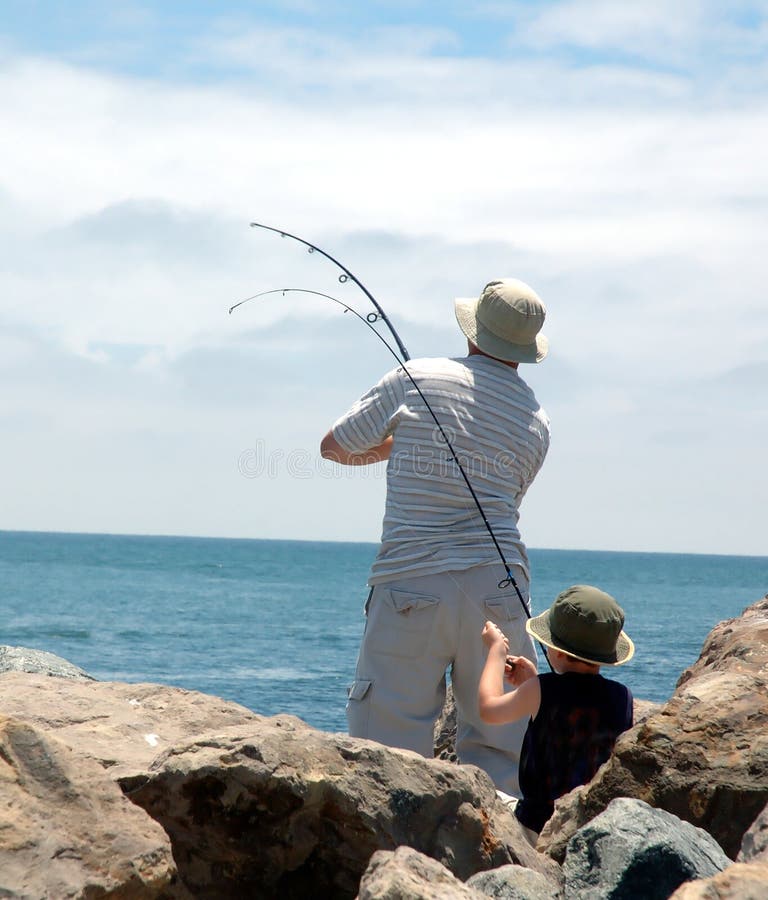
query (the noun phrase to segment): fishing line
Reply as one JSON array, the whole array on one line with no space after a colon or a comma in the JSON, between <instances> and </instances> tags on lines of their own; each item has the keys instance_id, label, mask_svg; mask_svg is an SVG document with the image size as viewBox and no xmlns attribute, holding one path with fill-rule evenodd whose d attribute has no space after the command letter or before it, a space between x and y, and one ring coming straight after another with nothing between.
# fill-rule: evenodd
<instances>
[{"instance_id":1,"label":"fishing line","mask_svg":"<svg viewBox=\"0 0 768 900\"><path fill-rule=\"evenodd\" d=\"M399 364L416 390L435 423L467 487L503 565L507 576L497 584L501 590L512 584L527 618L532 617L530 613L514 576L474 489L442 425L420 387L406 366L405 361L375 327L373 323L383 318L395 335L393 327L382 313L370 313L365 317L348 304L329 294L319 291L301 288L282 288L264 291L243 299L229 308L229 313L245 303L269 295L279 293L284 296L290 292L304 293L325 298L332 301L355 316L373 332ZM404 350L402 343L398 340L398 346ZM376 304L377 309L381 308Z\"/></svg>"}]
</instances>

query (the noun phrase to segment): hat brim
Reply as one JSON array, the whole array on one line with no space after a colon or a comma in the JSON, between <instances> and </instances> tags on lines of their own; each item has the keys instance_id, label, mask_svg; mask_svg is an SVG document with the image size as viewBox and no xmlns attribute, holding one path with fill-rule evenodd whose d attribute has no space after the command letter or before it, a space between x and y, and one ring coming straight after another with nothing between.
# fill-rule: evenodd
<instances>
[{"instance_id":1,"label":"hat brim","mask_svg":"<svg viewBox=\"0 0 768 900\"><path fill-rule=\"evenodd\" d=\"M538 363L546 357L549 348L547 338L539 333L534 342L529 344L516 344L502 339L485 328L477 319L476 312L479 298L456 298L454 302L456 319L462 331L468 339L484 353L490 356L506 362Z\"/></svg>"},{"instance_id":2,"label":"hat brim","mask_svg":"<svg viewBox=\"0 0 768 900\"><path fill-rule=\"evenodd\" d=\"M634 655L635 647L633 642L626 633L622 630L617 640L615 657L601 659L580 654L572 648L564 645L552 636L549 621L549 609L540 615L528 619L526 623L526 631L538 641L546 646L567 654L589 664L602 666L606 665L615 666L621 665L629 661Z\"/></svg>"}]
</instances>

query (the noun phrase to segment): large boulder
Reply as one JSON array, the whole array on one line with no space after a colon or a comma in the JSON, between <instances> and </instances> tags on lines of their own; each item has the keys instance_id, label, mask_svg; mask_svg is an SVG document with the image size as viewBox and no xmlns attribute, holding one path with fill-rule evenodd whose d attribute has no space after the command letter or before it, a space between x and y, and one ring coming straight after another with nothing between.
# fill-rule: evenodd
<instances>
[{"instance_id":1,"label":"large boulder","mask_svg":"<svg viewBox=\"0 0 768 900\"><path fill-rule=\"evenodd\" d=\"M124 788L145 777L151 763L163 751L195 735L230 726L251 723L254 727L265 719L245 707L202 693L154 684L134 684L53 678L42 675L10 671L0 675L0 713L26 721L53 734L78 754L95 759Z\"/></svg>"},{"instance_id":2,"label":"large boulder","mask_svg":"<svg viewBox=\"0 0 768 900\"><path fill-rule=\"evenodd\" d=\"M557 801L554 815L544 827L536 847L562 861L568 842L578 829L600 813L617 797L635 797L708 831L733 860L737 855L744 834L768 800L768 635L768 597L746 609L741 617L721 623L709 634L697 663L682 675L670 702L619 738L612 756L589 783Z\"/></svg>"},{"instance_id":3,"label":"large boulder","mask_svg":"<svg viewBox=\"0 0 768 900\"><path fill-rule=\"evenodd\" d=\"M176 873L168 837L157 823L131 803L97 763L74 754L60 742L23 722L0 716L0 896L8 898L116 898L132 900L186 896L185 890L174 887Z\"/></svg>"},{"instance_id":4,"label":"large boulder","mask_svg":"<svg viewBox=\"0 0 768 900\"><path fill-rule=\"evenodd\" d=\"M374 853L360 883L358 900L483 900L483 895L468 887L437 861L409 847L401 847L394 851L378 851Z\"/></svg>"},{"instance_id":5,"label":"large boulder","mask_svg":"<svg viewBox=\"0 0 768 900\"><path fill-rule=\"evenodd\" d=\"M711 876L725 869L731 861L708 833L662 810L654 809L641 801L621 798L611 802L606 810L578 831L569 842L563 868L566 896L589 900L642 898L646 900L666 900L677 887L687 880Z\"/></svg>"},{"instance_id":6,"label":"large boulder","mask_svg":"<svg viewBox=\"0 0 768 900\"><path fill-rule=\"evenodd\" d=\"M292 716L280 716L180 743L157 759L146 782L129 793L131 798L161 824L170 836L181 877L195 896L207 899L234 896L273 897L353 898L373 852L407 845L437 860L462 881L475 872L513 862L539 871L557 883L559 868L529 845L515 817L496 797L494 786L484 772L472 766L459 766L367 741L316 731Z\"/></svg>"}]
</instances>

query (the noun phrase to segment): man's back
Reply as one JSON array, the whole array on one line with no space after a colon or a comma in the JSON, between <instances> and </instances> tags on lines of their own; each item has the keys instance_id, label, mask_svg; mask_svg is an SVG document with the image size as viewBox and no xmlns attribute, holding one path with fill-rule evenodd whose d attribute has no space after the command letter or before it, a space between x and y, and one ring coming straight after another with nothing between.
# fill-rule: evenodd
<instances>
[{"instance_id":1,"label":"man's back","mask_svg":"<svg viewBox=\"0 0 768 900\"><path fill-rule=\"evenodd\" d=\"M392 433L394 440L387 471L387 499L380 550L369 582L375 584L405 574L421 575L497 562L498 558L469 491L432 416L410 378L400 369L389 373L334 426L334 435L346 449L359 449ZM474 354L462 359L422 359L408 362L408 370L442 426L511 564L521 565L527 573L527 559L517 526L520 501L542 464L549 445L549 421L533 393L514 368L484 355Z\"/></svg>"}]
</instances>

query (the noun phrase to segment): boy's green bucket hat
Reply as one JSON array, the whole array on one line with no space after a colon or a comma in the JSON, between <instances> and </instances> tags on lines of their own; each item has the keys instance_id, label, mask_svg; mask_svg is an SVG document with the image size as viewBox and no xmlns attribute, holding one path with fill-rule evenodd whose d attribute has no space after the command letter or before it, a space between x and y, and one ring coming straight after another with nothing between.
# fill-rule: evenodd
<instances>
[{"instance_id":1,"label":"boy's green bucket hat","mask_svg":"<svg viewBox=\"0 0 768 900\"><path fill-rule=\"evenodd\" d=\"M575 585L558 595L549 610L527 621L526 630L544 645L559 650L588 663L599 665L620 665L631 659L634 654L634 644L622 629L624 622L624 612L613 597L595 587L587 585Z\"/></svg>"}]
</instances>

